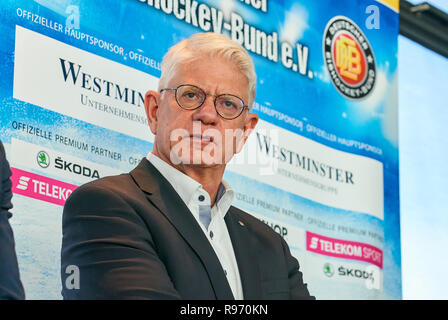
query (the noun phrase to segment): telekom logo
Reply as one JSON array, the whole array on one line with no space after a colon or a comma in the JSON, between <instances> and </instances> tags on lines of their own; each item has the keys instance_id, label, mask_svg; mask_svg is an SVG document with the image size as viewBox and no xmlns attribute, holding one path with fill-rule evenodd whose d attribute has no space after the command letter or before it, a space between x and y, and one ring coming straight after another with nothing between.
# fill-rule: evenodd
<instances>
[{"instance_id":1,"label":"telekom logo","mask_svg":"<svg viewBox=\"0 0 448 320\"><path fill-rule=\"evenodd\" d=\"M377 247L364 243L333 238L332 238L306 231L306 239L307 250L313 252L323 255L346 259L357 260L367 262L382 269L383 267L383 251Z\"/></svg>"},{"instance_id":2,"label":"telekom logo","mask_svg":"<svg viewBox=\"0 0 448 320\"><path fill-rule=\"evenodd\" d=\"M317 237L312 237L309 245L309 249L316 249L318 248L318 244L319 240Z\"/></svg>"},{"instance_id":3,"label":"telekom logo","mask_svg":"<svg viewBox=\"0 0 448 320\"><path fill-rule=\"evenodd\" d=\"M19 179L19 184L15 187L18 189L23 190L27 190L28 186L28 183L30 179L30 177L22 176Z\"/></svg>"},{"instance_id":4,"label":"telekom logo","mask_svg":"<svg viewBox=\"0 0 448 320\"><path fill-rule=\"evenodd\" d=\"M14 168L11 168L12 174L13 192L19 194L32 198L56 204L63 206L70 195L78 186L70 184L64 182Z\"/></svg>"}]
</instances>

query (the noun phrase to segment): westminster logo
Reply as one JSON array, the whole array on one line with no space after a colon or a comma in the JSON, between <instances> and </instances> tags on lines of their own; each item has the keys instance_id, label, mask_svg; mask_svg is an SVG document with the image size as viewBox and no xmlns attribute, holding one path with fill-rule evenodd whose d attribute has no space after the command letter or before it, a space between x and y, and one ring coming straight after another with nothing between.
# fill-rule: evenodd
<instances>
[{"instance_id":1,"label":"westminster logo","mask_svg":"<svg viewBox=\"0 0 448 320\"><path fill-rule=\"evenodd\" d=\"M43 168L47 168L48 167L50 163L50 159L48 153L47 153L44 151L39 151L37 155L37 162L39 166Z\"/></svg>"}]
</instances>

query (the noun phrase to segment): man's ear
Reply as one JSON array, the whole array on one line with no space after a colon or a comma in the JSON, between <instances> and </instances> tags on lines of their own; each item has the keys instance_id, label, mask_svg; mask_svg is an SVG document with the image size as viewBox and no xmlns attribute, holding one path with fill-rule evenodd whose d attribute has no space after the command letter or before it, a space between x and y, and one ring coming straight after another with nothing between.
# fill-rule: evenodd
<instances>
[{"instance_id":1,"label":"man's ear","mask_svg":"<svg viewBox=\"0 0 448 320\"><path fill-rule=\"evenodd\" d=\"M253 130L258 122L259 119L257 114L249 112L245 120L244 130L246 131L249 130L250 132L253 131Z\"/></svg>"},{"instance_id":2,"label":"man's ear","mask_svg":"<svg viewBox=\"0 0 448 320\"><path fill-rule=\"evenodd\" d=\"M145 95L145 110L147 117L148 122L151 132L155 135L157 131L158 119L158 112L160 97L160 93L156 91L152 90L148 90Z\"/></svg>"},{"instance_id":3,"label":"man's ear","mask_svg":"<svg viewBox=\"0 0 448 320\"><path fill-rule=\"evenodd\" d=\"M243 130L244 130L244 135L242 139L239 139L237 146L236 153L239 153L242 149L249 136L254 129L259 119L257 114L255 113L251 113L249 112L246 117Z\"/></svg>"}]
</instances>

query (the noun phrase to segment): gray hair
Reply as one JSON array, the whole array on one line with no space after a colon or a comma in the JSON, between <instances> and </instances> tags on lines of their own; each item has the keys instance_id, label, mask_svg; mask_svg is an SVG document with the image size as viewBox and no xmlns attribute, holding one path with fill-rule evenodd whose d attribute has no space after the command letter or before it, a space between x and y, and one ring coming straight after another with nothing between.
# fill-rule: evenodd
<instances>
[{"instance_id":1,"label":"gray hair","mask_svg":"<svg viewBox=\"0 0 448 320\"><path fill-rule=\"evenodd\" d=\"M163 58L161 69L162 69L158 90L166 87L171 79L177 71L178 66L182 64L193 62L205 57L216 58L218 57L223 58L235 64L240 71L248 80L249 91L248 93L249 99L248 103L249 109L251 109L256 95L256 77L255 68L252 60L247 51L238 43L232 40L225 35L211 32L205 33L197 33L188 38L183 40L170 48Z\"/></svg>"}]
</instances>

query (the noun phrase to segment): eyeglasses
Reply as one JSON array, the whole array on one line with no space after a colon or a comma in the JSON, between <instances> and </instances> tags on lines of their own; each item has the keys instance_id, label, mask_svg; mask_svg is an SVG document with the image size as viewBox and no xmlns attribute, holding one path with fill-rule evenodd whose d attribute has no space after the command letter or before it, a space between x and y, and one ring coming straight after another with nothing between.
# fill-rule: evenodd
<instances>
[{"instance_id":1,"label":"eyeglasses","mask_svg":"<svg viewBox=\"0 0 448 320\"><path fill-rule=\"evenodd\" d=\"M249 108L244 103L242 99L232 94L225 94L215 95L206 93L200 88L196 86L187 84L177 86L177 88L165 88L160 90L160 92L167 90L175 90L175 97L178 104L182 109L189 110L200 108L206 99L207 95L215 96L214 103L216 112L223 118L229 120L235 119L243 113L244 108Z\"/></svg>"}]
</instances>

